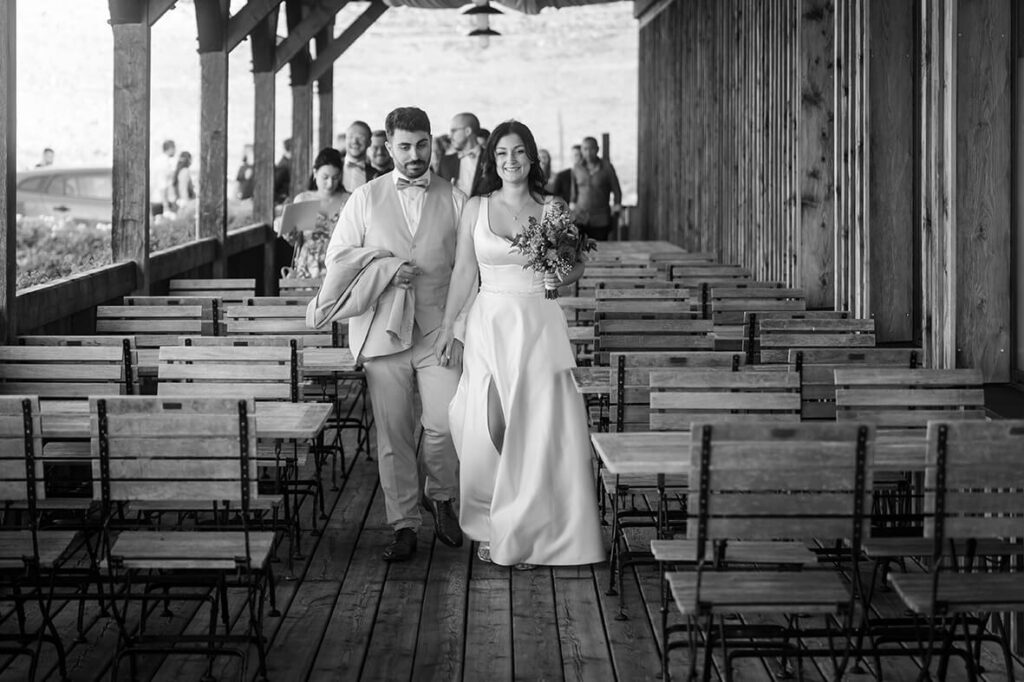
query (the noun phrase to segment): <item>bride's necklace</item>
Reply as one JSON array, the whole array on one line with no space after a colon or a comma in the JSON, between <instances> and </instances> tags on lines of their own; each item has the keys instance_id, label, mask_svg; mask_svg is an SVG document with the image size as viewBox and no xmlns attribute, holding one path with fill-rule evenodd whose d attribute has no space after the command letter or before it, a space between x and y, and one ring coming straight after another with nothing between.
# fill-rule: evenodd
<instances>
[{"instance_id":1,"label":"bride's necklace","mask_svg":"<svg viewBox=\"0 0 1024 682\"><path fill-rule=\"evenodd\" d=\"M513 222L517 224L522 224L519 219L530 207L534 202L529 196L526 201L515 211L513 211L503 198L499 202L505 210L511 217Z\"/></svg>"}]
</instances>

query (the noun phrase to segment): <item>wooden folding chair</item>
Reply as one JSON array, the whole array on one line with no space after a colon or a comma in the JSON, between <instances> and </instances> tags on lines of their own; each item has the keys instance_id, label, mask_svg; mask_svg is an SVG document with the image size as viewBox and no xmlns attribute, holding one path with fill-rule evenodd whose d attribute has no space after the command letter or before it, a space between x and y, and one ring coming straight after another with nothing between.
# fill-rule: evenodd
<instances>
[{"instance_id":1,"label":"wooden folding chair","mask_svg":"<svg viewBox=\"0 0 1024 682\"><path fill-rule=\"evenodd\" d=\"M594 291L595 301L594 320L628 319L696 319L700 313L691 306L688 290L683 289L609 289L599 288Z\"/></svg>"},{"instance_id":2,"label":"wooden folding chair","mask_svg":"<svg viewBox=\"0 0 1024 682\"><path fill-rule=\"evenodd\" d=\"M1024 527L1024 467L1020 461L1024 446L1024 420L976 421L939 421L929 422L925 482L925 533L932 543L931 560L928 572L890 575L892 586L926 633L922 667L925 672L936 653L940 656L938 676L944 680L949 656L958 654L967 664L968 679L975 680L980 666L980 646L985 624L992 623L994 639L1001 645L1007 678L1014 680L1014 663L1009 640L1009 627L1002 617L991 617L987 614L1020 612L1024 607L1024 576L1006 560L994 566L973 562L973 545L986 540L1004 543L1006 538L1019 538ZM964 642L962 650L955 647L958 641ZM969 632L973 622L978 632ZM1017 543L1015 555L1021 554Z\"/></svg>"},{"instance_id":3,"label":"wooden folding chair","mask_svg":"<svg viewBox=\"0 0 1024 682\"><path fill-rule=\"evenodd\" d=\"M245 298L255 296L256 279L250 278L229 279L225 278L215 278L211 279L171 279L168 286L168 295L173 297L178 296L197 296L218 298L226 304L239 303Z\"/></svg>"},{"instance_id":4,"label":"wooden folding chair","mask_svg":"<svg viewBox=\"0 0 1024 682\"><path fill-rule=\"evenodd\" d=\"M793 348L788 351L788 364L791 371L795 371L800 377L802 406L801 413L803 420L823 420L834 421L836 417L835 397L836 391L834 371L838 369L878 368L917 369L922 367L923 353L921 349L864 348L852 349L828 348Z\"/></svg>"},{"instance_id":5,"label":"wooden folding chair","mask_svg":"<svg viewBox=\"0 0 1024 682\"><path fill-rule=\"evenodd\" d=\"M714 351L714 340L711 335L712 327L710 321L693 319L607 319L596 322L594 327L595 343L595 352L597 364L606 365L609 352L620 351Z\"/></svg>"},{"instance_id":6,"label":"wooden folding chair","mask_svg":"<svg viewBox=\"0 0 1024 682\"><path fill-rule=\"evenodd\" d=\"M102 501L104 563L109 573L111 610L120 633L112 676L116 679L120 660L129 658L132 678L136 678L136 656L153 653L207 655L211 669L215 655L234 655L240 657L245 680L246 647L255 645L259 658L258 677L266 677L266 644L263 635L264 600L268 594L274 610L274 586L271 565L274 532L254 530L253 508L259 497L254 406L253 398L131 397L91 399L92 438L97 455L95 477L96 497ZM185 498L229 505L238 524L233 530L118 530L117 505L161 502ZM206 635L175 634L163 637L146 631L145 622L150 603L168 599L205 601L211 605L209 629ZM227 588L245 589L247 612L244 633L231 633L227 606ZM139 604L141 625L129 625L128 610L133 603ZM225 631L216 632L219 617ZM169 587L182 587L170 594Z\"/></svg>"},{"instance_id":7,"label":"wooden folding chair","mask_svg":"<svg viewBox=\"0 0 1024 682\"><path fill-rule=\"evenodd\" d=\"M31 660L27 679L36 679L43 644L48 643L56 649L60 678L68 679L64 646L53 622L53 606L56 575L74 542L76 532L64 530L41 530L37 499L44 499L39 403L36 396L0 396L0 502L3 506L4 523L0 531L0 604L11 606L16 627L0 634L0 653L29 656ZM26 607L35 605L39 614L26 613Z\"/></svg>"},{"instance_id":8,"label":"wooden folding chair","mask_svg":"<svg viewBox=\"0 0 1024 682\"><path fill-rule=\"evenodd\" d=\"M710 315L715 326L716 350L735 350L743 348L744 313L754 313L784 311L806 311L806 293L801 289L789 288L780 283L760 282L745 286L712 286L710 290Z\"/></svg>"},{"instance_id":9,"label":"wooden folding chair","mask_svg":"<svg viewBox=\"0 0 1024 682\"><path fill-rule=\"evenodd\" d=\"M694 501L688 510L687 537L695 542L695 569L667 573L665 579L676 607L686 620L686 641L673 643L663 639L663 665L667 679L670 649L683 645L689 649L689 679L695 678L699 645L704 645L703 678L710 679L712 650L721 647L726 680L732 680L732 665L735 658L779 656L784 658L831 657L834 679L841 679L855 644L857 591L849 589L835 570L759 570L729 562L729 546L739 541L772 542L781 538L800 541L849 539L840 554L856 576L862 538L866 530L870 474L873 456L873 428L863 424L761 424L736 421L693 424L689 456ZM769 614L782 620L778 625L748 625L732 619L734 614ZM827 635L828 647L813 648L800 645L802 637ZM823 627L815 631L801 626L801 619L823 616ZM668 637L667 614L662 619L663 634Z\"/></svg>"}]
</instances>

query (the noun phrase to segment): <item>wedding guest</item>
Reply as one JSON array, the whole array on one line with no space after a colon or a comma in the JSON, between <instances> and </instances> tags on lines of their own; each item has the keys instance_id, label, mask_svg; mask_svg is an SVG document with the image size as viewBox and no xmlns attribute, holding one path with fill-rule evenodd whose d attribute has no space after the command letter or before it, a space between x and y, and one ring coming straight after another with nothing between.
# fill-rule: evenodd
<instances>
[{"instance_id":1,"label":"wedding guest","mask_svg":"<svg viewBox=\"0 0 1024 682\"><path fill-rule=\"evenodd\" d=\"M539 165L545 181L545 185L552 176L551 164L552 164L550 153L547 149L539 149L538 151Z\"/></svg>"},{"instance_id":2,"label":"wedding guest","mask_svg":"<svg viewBox=\"0 0 1024 682\"><path fill-rule=\"evenodd\" d=\"M378 176L391 172L394 168L393 162L387 148L387 138L386 131L382 130L375 130L372 134L370 146L367 155L374 172Z\"/></svg>"},{"instance_id":3,"label":"wedding guest","mask_svg":"<svg viewBox=\"0 0 1024 682\"><path fill-rule=\"evenodd\" d=\"M274 171L274 200L277 205L287 200L290 189L291 173L292 139L287 137L282 143L283 153L281 157L275 166Z\"/></svg>"},{"instance_id":4,"label":"wedding guest","mask_svg":"<svg viewBox=\"0 0 1024 682\"><path fill-rule=\"evenodd\" d=\"M489 130L485 128L480 128L478 131L476 136L478 145L482 148L486 147L488 141L491 134Z\"/></svg>"},{"instance_id":5,"label":"wedding guest","mask_svg":"<svg viewBox=\"0 0 1024 682\"><path fill-rule=\"evenodd\" d=\"M162 152L151 161L150 176L151 212L153 216L164 215L168 217L172 214L175 201L174 190L177 161L176 145L172 139L165 139L162 144Z\"/></svg>"},{"instance_id":6,"label":"wedding guest","mask_svg":"<svg viewBox=\"0 0 1024 682\"><path fill-rule=\"evenodd\" d=\"M346 190L350 192L377 176L376 172L368 159L367 152L370 146L372 132L368 124L362 121L355 121L349 127L346 134L347 143L342 179Z\"/></svg>"},{"instance_id":7,"label":"wedding guest","mask_svg":"<svg viewBox=\"0 0 1024 682\"><path fill-rule=\"evenodd\" d=\"M443 156L439 166L438 174L453 184L467 195L471 193L476 176L481 148L478 139L480 128L479 120L474 114L466 112L458 114L451 119L450 132L454 153Z\"/></svg>"},{"instance_id":8,"label":"wedding guest","mask_svg":"<svg viewBox=\"0 0 1024 682\"><path fill-rule=\"evenodd\" d=\"M599 147L595 137L585 137L581 144L582 160L573 167L573 188L571 197L577 223L586 234L597 240L607 240L615 220L621 211L621 188L614 167L608 162L598 157ZM609 207L609 197L613 205Z\"/></svg>"},{"instance_id":9,"label":"wedding guest","mask_svg":"<svg viewBox=\"0 0 1024 682\"><path fill-rule=\"evenodd\" d=\"M294 256L290 272L285 273L286 277L303 278L321 278L326 271L325 260L328 245L341 212L350 195L345 189L341 180L344 161L337 149L328 147L321 150L315 158L308 188L294 197L294 202L309 201L320 201L315 224L284 237L294 246Z\"/></svg>"},{"instance_id":10,"label":"wedding guest","mask_svg":"<svg viewBox=\"0 0 1024 682\"><path fill-rule=\"evenodd\" d=\"M576 165L582 162L582 154L580 145L573 145L572 150L572 165L568 168L562 170L549 179L546 189L552 194L561 198L568 204L571 200L573 185L573 175L572 168Z\"/></svg>"},{"instance_id":11,"label":"wedding guest","mask_svg":"<svg viewBox=\"0 0 1024 682\"><path fill-rule=\"evenodd\" d=\"M481 282L466 321L462 377L449 411L452 435L460 462L460 523L466 536L479 542L478 558L526 570L537 565L577 565L605 560L592 472L590 437L584 403L573 385L570 370L576 366L564 316L557 302L544 297L545 285L554 287L577 280L583 272L582 261L563 278L526 269L527 258L510 249L511 240L534 221L565 207L558 200L545 194L537 147L530 129L515 120L498 125L481 159L481 178L460 219L456 259L434 352L441 363L456 349L454 338L455 319Z\"/></svg>"},{"instance_id":12,"label":"wedding guest","mask_svg":"<svg viewBox=\"0 0 1024 682\"><path fill-rule=\"evenodd\" d=\"M174 177L174 211L178 213L185 212L194 208L196 193L191 171L192 155L187 151L182 151L177 162Z\"/></svg>"},{"instance_id":13,"label":"wedding guest","mask_svg":"<svg viewBox=\"0 0 1024 682\"><path fill-rule=\"evenodd\" d=\"M55 153L53 149L49 147L44 148L40 162L36 164L35 168L41 168L51 166L54 164L55 157Z\"/></svg>"},{"instance_id":14,"label":"wedding guest","mask_svg":"<svg viewBox=\"0 0 1024 682\"><path fill-rule=\"evenodd\" d=\"M445 148L440 136L432 137L432 148L430 164L431 170L435 173L439 173L440 166L443 158L446 154Z\"/></svg>"},{"instance_id":15,"label":"wedding guest","mask_svg":"<svg viewBox=\"0 0 1024 682\"><path fill-rule=\"evenodd\" d=\"M235 195L238 200L252 199L254 188L254 168L252 160L254 153L254 147L250 143L243 146L243 152L241 164L236 174L236 188Z\"/></svg>"}]
</instances>

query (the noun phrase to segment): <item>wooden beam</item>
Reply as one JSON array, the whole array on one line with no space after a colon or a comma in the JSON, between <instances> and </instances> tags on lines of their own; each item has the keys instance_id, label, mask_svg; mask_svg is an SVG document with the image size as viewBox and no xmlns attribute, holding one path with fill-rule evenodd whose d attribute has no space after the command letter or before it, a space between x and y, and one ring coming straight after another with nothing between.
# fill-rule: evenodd
<instances>
[{"instance_id":1,"label":"wooden beam","mask_svg":"<svg viewBox=\"0 0 1024 682\"><path fill-rule=\"evenodd\" d=\"M272 14L264 19L252 33L252 47L254 78L254 186L253 203L254 219L269 224L273 222L274 210L275 120L276 74L273 68L277 16Z\"/></svg>"},{"instance_id":2,"label":"wooden beam","mask_svg":"<svg viewBox=\"0 0 1024 682\"><path fill-rule=\"evenodd\" d=\"M225 51L225 46L227 35L229 0L195 0L195 11L197 27L198 45L198 50L200 54L213 51Z\"/></svg>"},{"instance_id":3,"label":"wooden beam","mask_svg":"<svg viewBox=\"0 0 1024 682\"><path fill-rule=\"evenodd\" d=\"M289 30L287 38L277 46L275 71L279 70L303 50L315 36L337 13L349 0L322 0L322 4L317 5L308 10L300 22L293 27L289 17Z\"/></svg>"},{"instance_id":4,"label":"wooden beam","mask_svg":"<svg viewBox=\"0 0 1024 682\"><path fill-rule=\"evenodd\" d=\"M126 24L137 24L147 21L149 6L147 2L138 2L138 0L108 0L111 25Z\"/></svg>"},{"instance_id":5,"label":"wooden beam","mask_svg":"<svg viewBox=\"0 0 1024 682\"><path fill-rule=\"evenodd\" d=\"M291 86L309 84L309 70L311 59L308 41L294 53L289 62L290 80ZM286 0L286 22L289 35L296 32L305 15L305 6L301 0ZM275 45L273 68L275 72L279 69L277 59L278 49Z\"/></svg>"},{"instance_id":6,"label":"wooden beam","mask_svg":"<svg viewBox=\"0 0 1024 682\"><path fill-rule=\"evenodd\" d=\"M18 326L16 280L17 265L16 254L16 108L16 2L11 0L0 4L0 92L5 93L0 103L0 229L0 265L2 272L0 279L0 343L12 343L17 335Z\"/></svg>"},{"instance_id":7,"label":"wooden beam","mask_svg":"<svg viewBox=\"0 0 1024 682\"><path fill-rule=\"evenodd\" d=\"M292 147L290 187L289 195L293 196L299 192L306 189L312 163L310 156L312 141L312 85L292 85Z\"/></svg>"},{"instance_id":8,"label":"wooden beam","mask_svg":"<svg viewBox=\"0 0 1024 682\"><path fill-rule=\"evenodd\" d=\"M635 0L634 5L634 18L638 19L640 28L644 27L653 20L677 0Z\"/></svg>"},{"instance_id":9,"label":"wooden beam","mask_svg":"<svg viewBox=\"0 0 1024 682\"><path fill-rule=\"evenodd\" d=\"M148 25L151 27L169 10L175 6L177 0L149 0ZM204 0L199 0L196 4L201 4Z\"/></svg>"},{"instance_id":10,"label":"wooden beam","mask_svg":"<svg viewBox=\"0 0 1024 682\"><path fill-rule=\"evenodd\" d=\"M114 42L113 97L113 178L112 253L114 262L133 261L137 265L136 291L141 294L149 293L149 216L149 195L150 161L149 156L151 83L150 79L151 35L148 23L127 23L112 25Z\"/></svg>"},{"instance_id":11,"label":"wooden beam","mask_svg":"<svg viewBox=\"0 0 1024 682\"><path fill-rule=\"evenodd\" d=\"M333 147L333 122L334 104L333 81L333 68L330 68L316 79L317 88L318 120L318 148ZM316 49L319 56L333 39L334 23L333 18L316 37Z\"/></svg>"},{"instance_id":12,"label":"wooden beam","mask_svg":"<svg viewBox=\"0 0 1024 682\"><path fill-rule=\"evenodd\" d=\"M282 0L249 0L246 5L230 18L227 35L227 51L231 51L247 38L267 16L278 9Z\"/></svg>"},{"instance_id":13,"label":"wooden beam","mask_svg":"<svg viewBox=\"0 0 1024 682\"><path fill-rule=\"evenodd\" d=\"M369 5L349 26L322 51L318 50L316 59L310 67L310 79L315 80L320 78L326 70L331 68L336 60L390 7L379 0L374 0Z\"/></svg>"}]
</instances>

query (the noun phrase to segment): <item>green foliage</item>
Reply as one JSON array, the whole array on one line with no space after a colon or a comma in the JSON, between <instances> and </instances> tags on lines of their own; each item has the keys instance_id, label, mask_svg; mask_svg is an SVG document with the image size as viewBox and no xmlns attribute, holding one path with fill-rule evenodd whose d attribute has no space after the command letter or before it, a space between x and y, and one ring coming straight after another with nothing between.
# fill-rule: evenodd
<instances>
[{"instance_id":1,"label":"green foliage","mask_svg":"<svg viewBox=\"0 0 1024 682\"><path fill-rule=\"evenodd\" d=\"M21 218L17 223L16 260L17 264L16 287L21 289L45 283L112 263L111 234L109 225L84 225L49 217ZM157 219L152 221L150 231L150 252L154 253L193 241L196 235L196 215L188 212L171 219ZM252 224L253 220L250 213L241 212L230 217L228 230Z\"/></svg>"}]
</instances>

